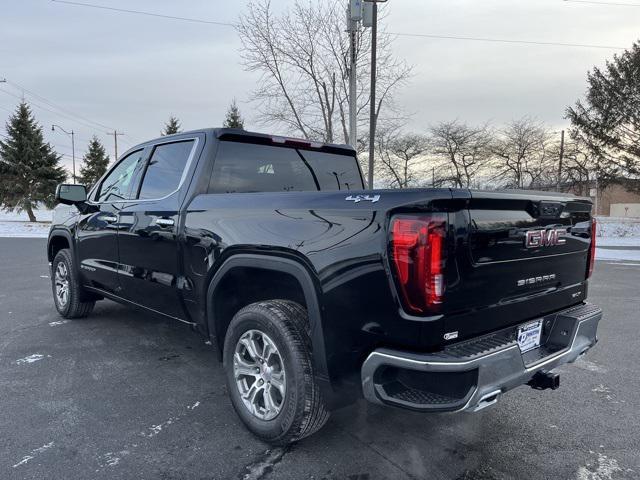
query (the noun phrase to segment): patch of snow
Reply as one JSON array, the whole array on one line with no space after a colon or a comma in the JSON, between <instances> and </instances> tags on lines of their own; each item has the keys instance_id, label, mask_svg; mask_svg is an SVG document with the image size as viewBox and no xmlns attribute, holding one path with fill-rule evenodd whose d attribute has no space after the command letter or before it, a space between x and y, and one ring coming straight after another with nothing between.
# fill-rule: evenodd
<instances>
[{"instance_id":1,"label":"patch of snow","mask_svg":"<svg viewBox=\"0 0 640 480\"><path fill-rule=\"evenodd\" d=\"M640 247L640 237L596 237L596 247L605 246L625 246Z\"/></svg>"},{"instance_id":2,"label":"patch of snow","mask_svg":"<svg viewBox=\"0 0 640 480\"><path fill-rule=\"evenodd\" d=\"M161 433L164 428L171 425L186 416L190 412L182 412L158 424L153 425L148 428L149 432L141 432L141 435L147 438L152 438ZM187 405L186 408L188 410L193 410L199 406L201 402L197 401L192 405Z\"/></svg>"},{"instance_id":3,"label":"patch of snow","mask_svg":"<svg viewBox=\"0 0 640 480\"><path fill-rule=\"evenodd\" d=\"M587 360L583 357L579 357L575 362L574 365L582 369L598 373L607 373L607 370L594 362Z\"/></svg>"},{"instance_id":4,"label":"patch of snow","mask_svg":"<svg viewBox=\"0 0 640 480\"><path fill-rule=\"evenodd\" d=\"M50 227L50 223L10 221L0 221L0 237L21 238L47 238Z\"/></svg>"},{"instance_id":5,"label":"patch of snow","mask_svg":"<svg viewBox=\"0 0 640 480\"><path fill-rule=\"evenodd\" d=\"M60 321L55 321L49 322L49 326L53 327L55 326L62 325L68 323L68 320L58 320Z\"/></svg>"},{"instance_id":6,"label":"patch of snow","mask_svg":"<svg viewBox=\"0 0 640 480\"><path fill-rule=\"evenodd\" d=\"M631 261L635 261L640 262L640 249L636 250L630 250L606 249L596 248L596 260L608 260Z\"/></svg>"},{"instance_id":7,"label":"patch of snow","mask_svg":"<svg viewBox=\"0 0 640 480\"><path fill-rule=\"evenodd\" d=\"M22 465L27 463L37 455L47 450L53 446L54 442L53 441L46 444L31 451L30 454L23 456L22 460L14 465L13 464L13 468L16 468Z\"/></svg>"},{"instance_id":8,"label":"patch of snow","mask_svg":"<svg viewBox=\"0 0 640 480\"><path fill-rule=\"evenodd\" d=\"M625 238L634 237L640 239L640 219L636 218L612 217L597 217L597 237L608 238Z\"/></svg>"},{"instance_id":9,"label":"patch of snow","mask_svg":"<svg viewBox=\"0 0 640 480\"><path fill-rule=\"evenodd\" d=\"M640 247L640 219L636 218L612 217L597 217L596 247L619 246ZM596 255L596 259L611 260L640 260L640 255L638 255L631 250L614 250L597 248Z\"/></svg>"},{"instance_id":10,"label":"patch of snow","mask_svg":"<svg viewBox=\"0 0 640 480\"><path fill-rule=\"evenodd\" d=\"M171 417L167 420L159 424L150 426L149 428L150 432L148 433L144 433L143 431L142 435L148 438L151 438L157 435L161 432L163 428L170 425L180 417L176 418Z\"/></svg>"},{"instance_id":11,"label":"patch of snow","mask_svg":"<svg viewBox=\"0 0 640 480\"><path fill-rule=\"evenodd\" d=\"M18 214L16 211L10 212L0 208L0 237L35 238L46 238L48 235L50 224L53 218L53 210L45 209L35 209L34 212L37 222L28 222L28 215L24 211Z\"/></svg>"},{"instance_id":12,"label":"patch of snow","mask_svg":"<svg viewBox=\"0 0 640 480\"><path fill-rule=\"evenodd\" d=\"M108 452L98 457L98 461L101 467L111 467L115 466L119 464L122 457L129 455L130 452L127 450L123 450L119 452Z\"/></svg>"},{"instance_id":13,"label":"patch of snow","mask_svg":"<svg viewBox=\"0 0 640 480\"><path fill-rule=\"evenodd\" d=\"M7 221L28 222L29 219L27 213L24 211L18 214L16 211L10 212L1 208L0 209L0 221ZM44 208L42 209L34 209L34 214L38 222L51 222L53 217L53 210Z\"/></svg>"},{"instance_id":14,"label":"patch of snow","mask_svg":"<svg viewBox=\"0 0 640 480\"><path fill-rule=\"evenodd\" d=\"M595 464L587 463L586 466L580 467L577 473L578 480L612 480L615 473L616 474L624 471L619 465L617 460L606 456L606 455L599 453Z\"/></svg>"},{"instance_id":15,"label":"patch of snow","mask_svg":"<svg viewBox=\"0 0 640 480\"><path fill-rule=\"evenodd\" d=\"M33 354L26 357L17 360L14 362L18 365L26 364L30 364L38 361L44 358L44 355L40 354Z\"/></svg>"},{"instance_id":16,"label":"patch of snow","mask_svg":"<svg viewBox=\"0 0 640 480\"><path fill-rule=\"evenodd\" d=\"M274 466L282 460L285 455L289 450L286 446L283 448L275 448L271 450L267 450L262 454L260 459L253 463L245 467L247 471L243 477L243 480L258 480L262 478L273 469Z\"/></svg>"}]
</instances>

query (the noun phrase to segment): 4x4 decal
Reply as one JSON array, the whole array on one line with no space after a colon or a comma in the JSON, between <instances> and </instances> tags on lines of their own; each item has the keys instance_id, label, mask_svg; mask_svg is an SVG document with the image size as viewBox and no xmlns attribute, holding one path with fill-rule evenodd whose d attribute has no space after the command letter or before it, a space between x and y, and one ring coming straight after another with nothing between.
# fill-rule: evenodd
<instances>
[{"instance_id":1,"label":"4x4 decal","mask_svg":"<svg viewBox=\"0 0 640 480\"><path fill-rule=\"evenodd\" d=\"M351 195L345 198L345 200L352 201L356 203L358 203L362 201L369 201L373 203L377 203L380 199L380 195Z\"/></svg>"}]
</instances>

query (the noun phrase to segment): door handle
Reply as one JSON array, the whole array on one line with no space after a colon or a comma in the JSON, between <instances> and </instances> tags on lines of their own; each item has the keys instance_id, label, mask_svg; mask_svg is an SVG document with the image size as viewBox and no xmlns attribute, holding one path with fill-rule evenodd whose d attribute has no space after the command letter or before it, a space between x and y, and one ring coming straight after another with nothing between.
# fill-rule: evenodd
<instances>
[{"instance_id":1,"label":"door handle","mask_svg":"<svg viewBox=\"0 0 640 480\"><path fill-rule=\"evenodd\" d=\"M114 223L118 221L118 216L106 215L101 217L102 220L108 223Z\"/></svg>"},{"instance_id":2,"label":"door handle","mask_svg":"<svg viewBox=\"0 0 640 480\"><path fill-rule=\"evenodd\" d=\"M156 225L163 227L169 227L174 226L175 223L173 219L167 218L157 218L155 221Z\"/></svg>"}]
</instances>

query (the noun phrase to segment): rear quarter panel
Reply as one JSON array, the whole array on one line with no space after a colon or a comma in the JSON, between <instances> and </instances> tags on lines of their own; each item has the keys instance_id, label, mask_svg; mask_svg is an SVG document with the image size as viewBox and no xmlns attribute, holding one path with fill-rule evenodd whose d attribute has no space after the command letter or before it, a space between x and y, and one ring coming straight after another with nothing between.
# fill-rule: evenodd
<instances>
[{"instance_id":1,"label":"rear quarter panel","mask_svg":"<svg viewBox=\"0 0 640 480\"><path fill-rule=\"evenodd\" d=\"M359 367L366 354L379 345L424 348L425 328L437 328L433 338L441 338L439 323L424 318L398 322L402 314L386 267L387 243L387 225L390 212L409 204L414 208L441 210L443 201L451 201L450 190L439 190L344 192L250 193L198 195L187 207L185 217L185 268L188 279L193 285L192 298L185 298L194 308L202 308L202 298L212 275L227 257L236 252L270 255L292 255L305 265L317 285L329 374L335 380L345 377L359 378ZM346 198L361 193L378 200L354 202Z\"/></svg>"}]
</instances>

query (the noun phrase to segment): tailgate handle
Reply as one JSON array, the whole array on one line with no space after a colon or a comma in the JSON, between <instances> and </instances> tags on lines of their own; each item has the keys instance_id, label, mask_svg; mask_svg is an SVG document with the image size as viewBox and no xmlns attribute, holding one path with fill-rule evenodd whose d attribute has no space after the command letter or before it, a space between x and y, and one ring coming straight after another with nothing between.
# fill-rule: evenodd
<instances>
[{"instance_id":1,"label":"tailgate handle","mask_svg":"<svg viewBox=\"0 0 640 480\"><path fill-rule=\"evenodd\" d=\"M539 206L540 210L540 216L547 218L558 218L564 209L564 205L562 203L541 201Z\"/></svg>"}]
</instances>

